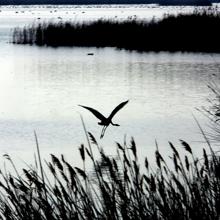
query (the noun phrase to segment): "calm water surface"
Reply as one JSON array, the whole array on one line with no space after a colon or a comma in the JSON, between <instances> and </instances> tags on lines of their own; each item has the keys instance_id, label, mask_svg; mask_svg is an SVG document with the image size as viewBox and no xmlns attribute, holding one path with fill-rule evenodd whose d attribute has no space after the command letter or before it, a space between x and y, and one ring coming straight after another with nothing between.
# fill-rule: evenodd
<instances>
[{"instance_id":1,"label":"calm water surface","mask_svg":"<svg viewBox=\"0 0 220 220\"><path fill-rule=\"evenodd\" d=\"M89 112L79 107L78 104L87 105L97 109L107 116L117 104L129 98L130 102L114 117L114 123L119 123L121 127L108 127L104 139L99 141L108 154L115 154L115 141L123 142L125 134L128 141L133 135L139 148L140 158L146 155L153 159L155 148L155 138L159 144L161 151L167 155L171 153L167 143L169 139L179 146L179 139L183 139L191 143L195 152L200 152L205 145L200 134L192 115L193 113L205 128L206 124L205 118L194 109L207 104L207 99L211 94L206 85L211 81L220 82L220 55L216 54L160 53L143 53L131 52L109 48L98 49L94 48L44 48L8 44L12 27L24 25L36 20L36 16L47 18L54 18L53 13L61 13L69 18L68 12L74 13L81 19L87 12L91 17L98 18L90 11L94 10L100 12L99 17L103 13L113 17L121 15L123 10L126 15L122 18L137 14L150 18L154 12L161 15L165 8L142 7L136 8L125 8L109 9L72 7L68 8L51 8L47 7L25 8L1 7L0 18L0 64L1 68L0 77L0 154L9 153L18 163L24 161L28 163L33 161L35 146L33 131L37 132L43 157L48 159L50 152L58 155L62 153L79 165L79 155L77 150L81 143L87 143L80 119L80 113L85 121L87 129L99 140L101 129L95 117ZM10 15L12 20L6 19L5 15ZM88 56L87 53L94 53L94 56ZM193 10L185 7L181 10ZM168 10L178 11L174 7Z\"/></svg>"}]
</instances>

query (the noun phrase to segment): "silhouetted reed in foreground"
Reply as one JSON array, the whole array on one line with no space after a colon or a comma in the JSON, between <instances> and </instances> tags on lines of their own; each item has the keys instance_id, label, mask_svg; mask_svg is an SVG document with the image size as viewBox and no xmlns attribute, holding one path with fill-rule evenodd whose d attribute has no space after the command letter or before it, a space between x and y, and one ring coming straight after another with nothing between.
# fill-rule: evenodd
<instances>
[{"instance_id":1,"label":"silhouetted reed in foreground","mask_svg":"<svg viewBox=\"0 0 220 220\"><path fill-rule=\"evenodd\" d=\"M196 11L192 14L180 14L176 16L172 15L166 16L161 20L142 21L134 20L119 21L113 20L105 20L101 19L93 22L75 23L66 22L54 23L43 23L26 27L22 29L16 28L13 35L13 43L20 44L34 44L40 46L51 46L55 47L60 46L83 46L106 47L113 47L122 48L130 50L147 51L183 51L206 52L220 52L220 43L219 45L220 34L219 30L220 24L220 14L215 10Z\"/></svg>"},{"instance_id":2,"label":"silhouetted reed in foreground","mask_svg":"<svg viewBox=\"0 0 220 220\"><path fill-rule=\"evenodd\" d=\"M220 139L220 87L214 82L212 82L208 87L212 93L213 95L208 100L208 102L211 104L207 107L208 106L204 107L204 106L200 109L198 110L201 112L209 119L209 126L210 130L208 131L206 131L206 135L209 139L211 141L215 143L219 143Z\"/></svg>"},{"instance_id":3,"label":"silhouetted reed in foreground","mask_svg":"<svg viewBox=\"0 0 220 220\"><path fill-rule=\"evenodd\" d=\"M169 143L172 150L172 159L174 168L169 167L157 148L155 155L157 167L152 168L148 162L147 157L145 160L145 167L140 167L137 154L137 148L133 137L129 144L117 144L118 159L109 157L99 145L92 134L88 132L88 147L81 145L79 149L82 161L84 165L83 168L75 167L66 160L63 155L59 158L51 154L51 161L46 162L49 169L43 170L39 150L38 153L39 157L38 164L39 169L30 167L24 168L22 174L18 173L10 157L6 154L5 156L12 164L15 169L15 176L7 172L1 172L0 185L0 214L3 219L29 220L34 219L38 220L43 219L53 220L58 219L126 219L160 220L164 219L169 220L219 220L220 214L220 157L210 148L209 155L204 148L203 153L203 158L199 159L195 157L190 146L184 141L180 141L181 145L186 149L186 157L182 157L175 146L171 143ZM85 165L89 159L93 162L94 172L92 174L85 169ZM98 160L94 157L92 148L98 149L101 160Z\"/></svg>"}]
</instances>

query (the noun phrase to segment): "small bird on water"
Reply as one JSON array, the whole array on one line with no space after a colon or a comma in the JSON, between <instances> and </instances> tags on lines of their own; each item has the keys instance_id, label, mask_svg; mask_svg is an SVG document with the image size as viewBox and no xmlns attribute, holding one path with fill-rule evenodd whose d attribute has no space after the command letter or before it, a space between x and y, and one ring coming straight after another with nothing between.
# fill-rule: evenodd
<instances>
[{"instance_id":1,"label":"small bird on water","mask_svg":"<svg viewBox=\"0 0 220 220\"><path fill-rule=\"evenodd\" d=\"M127 104L129 100L126 101L121 103L117 106L115 108L111 113L108 118L107 118L101 114L101 113L94 109L93 108L81 105L78 105L88 110L96 116L96 117L101 121L97 123L102 126L103 126L103 130L102 128L100 139L101 137L102 139L108 126L111 124L114 126L121 126L118 124L114 124L112 121L112 119L117 112Z\"/></svg>"}]
</instances>

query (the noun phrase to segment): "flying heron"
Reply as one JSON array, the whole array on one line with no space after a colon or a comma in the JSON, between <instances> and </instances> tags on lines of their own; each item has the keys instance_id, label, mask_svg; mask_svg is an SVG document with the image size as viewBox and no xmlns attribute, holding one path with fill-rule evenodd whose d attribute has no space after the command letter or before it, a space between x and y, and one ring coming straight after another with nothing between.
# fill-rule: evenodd
<instances>
[{"instance_id":1,"label":"flying heron","mask_svg":"<svg viewBox=\"0 0 220 220\"><path fill-rule=\"evenodd\" d=\"M116 124L112 122L112 119L117 112L127 104L129 100L126 101L121 103L117 106L115 108L111 113L108 118L107 118L101 114L101 113L94 109L93 108L81 105L78 105L88 110L96 116L96 117L101 121L97 123L102 126L103 126L103 130L102 128L100 139L101 137L102 139L108 126L111 124L114 126L121 126L118 124Z\"/></svg>"}]
</instances>

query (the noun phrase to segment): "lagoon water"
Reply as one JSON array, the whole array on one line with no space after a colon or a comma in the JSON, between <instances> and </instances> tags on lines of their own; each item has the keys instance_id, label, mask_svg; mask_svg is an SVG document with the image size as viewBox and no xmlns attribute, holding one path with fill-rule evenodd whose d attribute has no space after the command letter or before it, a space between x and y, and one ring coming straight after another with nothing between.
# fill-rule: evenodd
<instances>
[{"instance_id":1,"label":"lagoon water","mask_svg":"<svg viewBox=\"0 0 220 220\"><path fill-rule=\"evenodd\" d=\"M38 136L42 157L47 159L50 153L58 155L62 153L71 161L77 165L80 164L78 149L81 143L87 143L80 118L80 113L83 117L88 131L92 132L108 154L115 155L115 141L123 143L125 134L128 142L133 135L137 144L140 158L146 155L153 160L156 140L162 153L167 155L171 154L168 144L170 140L180 148L179 139L183 139L189 142L193 148L194 152L199 153L206 145L193 118L194 114L203 127L207 127L207 120L195 109L208 104L206 98L210 98L211 92L206 86L211 82L220 83L220 54L170 53L144 53L132 52L110 48L50 48L42 47L15 45L10 43L12 30L14 27L27 25L35 22L52 20L56 22L62 20L82 21L102 18L123 19L141 19L160 18L165 13L191 12L193 7L160 7L153 5L145 5L115 6L0 6L0 156L8 152L17 163L33 163L35 148L34 129ZM87 105L95 108L107 116L117 104L127 99L131 100L114 118L114 123L119 123L121 127L113 127L109 126L103 140L99 139L101 128L97 123L96 118L88 111L79 107L78 104ZM87 53L95 53L88 57Z\"/></svg>"}]
</instances>

